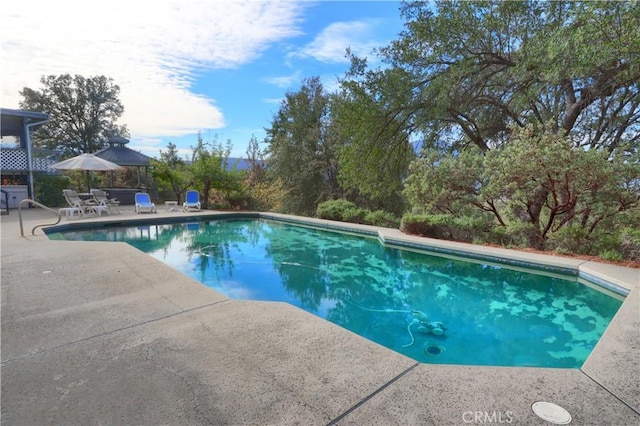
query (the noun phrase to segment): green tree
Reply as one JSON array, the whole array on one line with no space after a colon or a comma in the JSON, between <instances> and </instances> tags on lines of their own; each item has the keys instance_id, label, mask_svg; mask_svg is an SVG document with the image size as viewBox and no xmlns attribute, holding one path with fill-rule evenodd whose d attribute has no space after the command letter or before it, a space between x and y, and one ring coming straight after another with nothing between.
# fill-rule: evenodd
<instances>
[{"instance_id":1,"label":"green tree","mask_svg":"<svg viewBox=\"0 0 640 426\"><path fill-rule=\"evenodd\" d=\"M179 157L175 144L168 142L166 153L160 150L160 156L159 160L154 160L152 164L152 174L160 190L170 191L172 199L176 199L180 205L182 201L182 196L185 192L192 184L192 178L186 165L184 160Z\"/></svg>"},{"instance_id":2,"label":"green tree","mask_svg":"<svg viewBox=\"0 0 640 426\"><path fill-rule=\"evenodd\" d=\"M274 116L265 140L268 145L268 172L273 181L280 180L287 195L283 202L283 208L285 212L310 216L315 213L317 204L325 200L340 197L341 191L338 181L338 165L337 161L335 133L331 131L331 120L329 120L330 97L325 93L318 77L303 80L302 87L296 92L288 92L278 111Z\"/></svg>"},{"instance_id":3,"label":"green tree","mask_svg":"<svg viewBox=\"0 0 640 426\"><path fill-rule=\"evenodd\" d=\"M63 74L59 76L51 75L42 77L40 81L43 87L40 91L25 87L19 92L23 99L19 104L22 109L48 113L52 120L32 135L34 146L63 151L64 156L68 157L83 153L92 153L104 147L111 136L128 136L127 126L119 126L115 123L125 110L119 99L120 88L111 79L104 76L96 76L88 78L78 75Z\"/></svg>"},{"instance_id":4,"label":"green tree","mask_svg":"<svg viewBox=\"0 0 640 426\"><path fill-rule=\"evenodd\" d=\"M405 84L386 88L384 92L390 96L399 89L406 88L396 98L404 105L399 111L390 111L422 134L430 146L449 146L457 150L471 142L485 151L506 142L511 124L523 128L527 123L552 124L552 130L562 129L575 145L611 151L618 147L627 147L639 141L640 109L639 81L640 72L640 10L635 2L507 2L497 1L465 2L443 1L434 3L412 2L405 4L402 10L407 29L400 38L381 51L384 58L395 68L403 68ZM368 86L383 83L386 73L382 71L368 77Z\"/></svg>"},{"instance_id":5,"label":"green tree","mask_svg":"<svg viewBox=\"0 0 640 426\"><path fill-rule=\"evenodd\" d=\"M230 141L225 148L215 140L206 142L205 143L199 134L197 145L193 148L192 163L189 169L193 184L197 186L203 196L202 204L207 209L210 204L210 198L212 190L217 190L227 195L234 191L238 191L242 190L243 175L236 170L230 170L228 161L231 149Z\"/></svg>"},{"instance_id":6,"label":"green tree","mask_svg":"<svg viewBox=\"0 0 640 426\"><path fill-rule=\"evenodd\" d=\"M410 123L406 123L395 114L404 106L406 100L398 97L401 93L406 92L405 88L395 87L404 84L402 69L388 69L377 75L381 80L378 84L371 86L360 80L343 81L343 91L332 101L332 118L339 132L339 138L343 141L339 149L340 181L342 186L365 196L368 200L359 202L375 209L381 208L400 213L403 207L401 192L408 165L415 157L415 149L410 140L412 129ZM364 67L365 62L360 62L360 66Z\"/></svg>"},{"instance_id":7,"label":"green tree","mask_svg":"<svg viewBox=\"0 0 640 426\"><path fill-rule=\"evenodd\" d=\"M528 246L545 249L545 244L551 234L567 227L577 229L588 238L599 228L611 233L616 230L618 214L638 206L640 190L640 163L635 159L624 156L618 149L611 156L604 150L587 150L575 146L562 130L555 133L547 132L540 125L515 129L509 144L488 153L484 160L484 172L490 183L479 193L484 200L500 200L505 214L511 222L518 221L530 226ZM543 200L538 199L542 194L546 194Z\"/></svg>"},{"instance_id":8,"label":"green tree","mask_svg":"<svg viewBox=\"0 0 640 426\"><path fill-rule=\"evenodd\" d=\"M417 1L404 3L401 12L407 26L401 37L379 51L385 66L375 70L368 69L365 61L352 56L352 66L343 84L347 97L356 100L353 115L362 117L356 123L361 136L352 140L358 147L355 153L382 151L389 155L378 155L380 166L388 158L396 158L405 133L422 141L422 145L441 149L460 150L472 144L485 151L507 142L512 124L521 127L534 122L552 126L551 130L562 129L574 145L611 151L619 147L629 150L637 149L640 133L640 13L636 2L567 2L439 1L435 3ZM400 135L397 143L391 143L394 133Z\"/></svg>"},{"instance_id":9,"label":"green tree","mask_svg":"<svg viewBox=\"0 0 640 426\"><path fill-rule=\"evenodd\" d=\"M247 207L253 210L260 211L274 211L278 212L282 211L282 204L287 195L280 179L274 178L267 173L267 167L266 152L260 148L257 138L252 135L246 153L249 166L246 174L245 187L244 191L247 196Z\"/></svg>"},{"instance_id":10,"label":"green tree","mask_svg":"<svg viewBox=\"0 0 640 426\"><path fill-rule=\"evenodd\" d=\"M247 177L247 183L250 187L264 181L266 173L265 152L260 149L258 141L256 137L252 135L246 151L247 159L249 166Z\"/></svg>"},{"instance_id":11,"label":"green tree","mask_svg":"<svg viewBox=\"0 0 640 426\"><path fill-rule=\"evenodd\" d=\"M508 144L484 154L478 147L444 156L433 149L412 164L405 193L419 213L444 214L457 218L493 218L493 228L500 234L508 236L508 242L543 249L552 234L569 230L588 239L597 235L597 230L613 234L619 224L620 214L638 208L640 199L640 162L637 156L624 155L620 149L609 155L606 151L588 150L573 146L572 141L560 131L552 132L540 125L530 125L524 128L515 128Z\"/></svg>"}]
</instances>

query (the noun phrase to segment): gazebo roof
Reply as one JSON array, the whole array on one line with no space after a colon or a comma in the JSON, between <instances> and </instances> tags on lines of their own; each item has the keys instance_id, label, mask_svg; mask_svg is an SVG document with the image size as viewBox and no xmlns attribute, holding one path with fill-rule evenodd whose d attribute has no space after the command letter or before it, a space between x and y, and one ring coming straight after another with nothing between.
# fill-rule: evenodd
<instances>
[{"instance_id":1,"label":"gazebo roof","mask_svg":"<svg viewBox=\"0 0 640 426\"><path fill-rule=\"evenodd\" d=\"M151 162L152 158L124 146L129 140L119 137L114 137L109 140L110 146L101 150L97 151L94 155L122 166L149 166Z\"/></svg>"}]
</instances>

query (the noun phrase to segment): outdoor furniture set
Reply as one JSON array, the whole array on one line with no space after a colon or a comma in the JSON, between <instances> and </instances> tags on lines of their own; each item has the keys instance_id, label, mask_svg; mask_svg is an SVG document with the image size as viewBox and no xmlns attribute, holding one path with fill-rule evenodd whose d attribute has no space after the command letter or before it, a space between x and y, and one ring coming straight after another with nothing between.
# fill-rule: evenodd
<instances>
[{"instance_id":1,"label":"outdoor furniture set","mask_svg":"<svg viewBox=\"0 0 640 426\"><path fill-rule=\"evenodd\" d=\"M63 194L68 204L68 207L60 208L59 213L69 219L76 217L81 218L89 216L102 216L102 213L111 214L120 214L119 206L120 202L113 198L108 198L105 191L95 189L91 190L90 198L86 199L81 198L77 191L68 189L64 189Z\"/></svg>"},{"instance_id":2,"label":"outdoor furniture set","mask_svg":"<svg viewBox=\"0 0 640 426\"><path fill-rule=\"evenodd\" d=\"M102 190L92 189L90 194L85 195L89 197L84 199L74 190L64 189L63 193L69 207L60 208L59 213L69 219L76 217L81 218L89 216L102 216L102 213L111 214L120 214L119 207L120 203L117 199L108 197L106 192ZM138 214L144 212L157 213L156 205L152 202L148 193L140 192L135 194L135 212ZM183 211L186 212L190 209L201 210L201 204L198 190L187 190L183 207ZM164 202L169 211L173 211L174 207L178 204L176 201Z\"/></svg>"}]
</instances>

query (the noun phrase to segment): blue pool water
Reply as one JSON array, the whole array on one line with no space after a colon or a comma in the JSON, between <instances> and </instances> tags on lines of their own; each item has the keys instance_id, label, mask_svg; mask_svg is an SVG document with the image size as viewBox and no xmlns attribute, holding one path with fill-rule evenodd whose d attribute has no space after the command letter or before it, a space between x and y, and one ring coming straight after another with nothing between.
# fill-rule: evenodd
<instances>
[{"instance_id":1,"label":"blue pool water","mask_svg":"<svg viewBox=\"0 0 640 426\"><path fill-rule=\"evenodd\" d=\"M223 220L207 222L108 228L49 234L50 239L105 241L124 241L231 298L287 302L421 362L475 365L554 367L580 368L623 301L583 284L570 276L517 271L503 265L467 261L386 247L375 238L325 231L266 220Z\"/></svg>"}]
</instances>

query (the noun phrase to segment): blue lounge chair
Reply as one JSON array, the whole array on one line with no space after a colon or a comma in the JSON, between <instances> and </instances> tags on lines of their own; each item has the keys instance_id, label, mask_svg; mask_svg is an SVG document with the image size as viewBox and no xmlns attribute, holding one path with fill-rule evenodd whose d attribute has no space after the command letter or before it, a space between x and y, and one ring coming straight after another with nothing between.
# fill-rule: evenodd
<instances>
[{"instance_id":1,"label":"blue lounge chair","mask_svg":"<svg viewBox=\"0 0 640 426\"><path fill-rule=\"evenodd\" d=\"M198 210L196 211L201 211L201 204L199 198L199 192L195 190L189 190L186 192L185 201L183 204L183 211L187 211L190 207Z\"/></svg>"},{"instance_id":2,"label":"blue lounge chair","mask_svg":"<svg viewBox=\"0 0 640 426\"><path fill-rule=\"evenodd\" d=\"M155 213L156 209L155 204L151 201L148 193L135 193L135 212L140 213L144 211Z\"/></svg>"}]
</instances>

